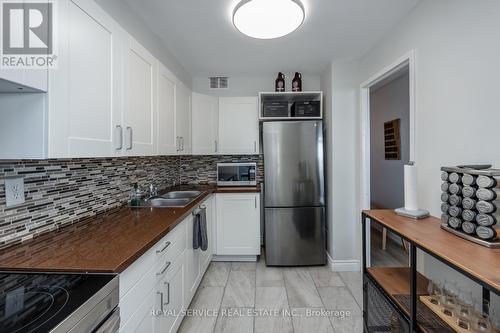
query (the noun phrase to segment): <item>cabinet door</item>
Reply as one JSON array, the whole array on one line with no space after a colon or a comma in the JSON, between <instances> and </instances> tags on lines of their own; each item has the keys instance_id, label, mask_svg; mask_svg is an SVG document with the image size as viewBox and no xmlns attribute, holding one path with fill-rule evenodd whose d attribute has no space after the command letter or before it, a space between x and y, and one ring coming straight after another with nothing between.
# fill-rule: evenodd
<instances>
[{"instance_id":1,"label":"cabinet door","mask_svg":"<svg viewBox=\"0 0 500 333\"><path fill-rule=\"evenodd\" d=\"M217 194L216 198L217 214L217 255L255 255L260 254L260 209L259 194L251 194L246 193L242 194Z\"/></svg>"},{"instance_id":2,"label":"cabinet door","mask_svg":"<svg viewBox=\"0 0 500 333\"><path fill-rule=\"evenodd\" d=\"M214 196L209 197L204 203L206 210L207 227L208 245L208 249L205 251L201 251L200 258L200 280L203 275L209 264L212 258L213 248L212 226L214 222L213 219L214 200Z\"/></svg>"},{"instance_id":3,"label":"cabinet door","mask_svg":"<svg viewBox=\"0 0 500 333\"><path fill-rule=\"evenodd\" d=\"M120 333L150 333L154 331L154 327L159 319L155 316L151 316L153 311L157 312L159 308L157 302L157 298L156 289L151 288L147 293L143 301L139 301L136 303L134 303L136 310L131 317L126 320L122 318L120 324Z\"/></svg>"},{"instance_id":4,"label":"cabinet door","mask_svg":"<svg viewBox=\"0 0 500 333\"><path fill-rule=\"evenodd\" d=\"M127 62L125 74L125 85L127 89L124 122L125 127L124 130L124 146L128 155L152 155L155 150L155 139L156 107L155 102L157 63L156 59L142 46L130 37L127 45L125 61Z\"/></svg>"},{"instance_id":5,"label":"cabinet door","mask_svg":"<svg viewBox=\"0 0 500 333\"><path fill-rule=\"evenodd\" d=\"M219 122L218 130L219 134L219 154L258 154L259 144L258 107L258 99L255 97L234 97L232 98L219 98L219 112L218 116Z\"/></svg>"},{"instance_id":6,"label":"cabinet door","mask_svg":"<svg viewBox=\"0 0 500 333\"><path fill-rule=\"evenodd\" d=\"M208 155L216 153L218 144L218 133L217 129L218 125L218 102L216 97L209 96L196 93L193 93L192 98L192 146L193 154Z\"/></svg>"},{"instance_id":7,"label":"cabinet door","mask_svg":"<svg viewBox=\"0 0 500 333\"><path fill-rule=\"evenodd\" d=\"M178 84L176 99L176 125L178 141L178 148L180 154L191 154L191 91L185 86L181 83Z\"/></svg>"},{"instance_id":8,"label":"cabinet door","mask_svg":"<svg viewBox=\"0 0 500 333\"><path fill-rule=\"evenodd\" d=\"M193 227L194 217L189 217L187 223L187 240L186 263L186 303L188 303L196 291L197 287L200 277L200 265L201 249L193 249Z\"/></svg>"},{"instance_id":9,"label":"cabinet door","mask_svg":"<svg viewBox=\"0 0 500 333\"><path fill-rule=\"evenodd\" d=\"M124 32L101 8L91 1L74 0L59 2L60 45L59 49L58 68L51 70L49 93L49 157L100 157L111 156L121 153L113 143L119 145L120 136L115 137L121 123L120 85L121 81L121 38Z\"/></svg>"},{"instance_id":10,"label":"cabinet door","mask_svg":"<svg viewBox=\"0 0 500 333\"><path fill-rule=\"evenodd\" d=\"M177 154L176 125L176 111L175 107L176 89L176 78L166 67L159 63L158 76L158 92L157 96L158 104L158 118L157 127L158 149L158 153L161 155L173 155Z\"/></svg>"},{"instance_id":11,"label":"cabinet door","mask_svg":"<svg viewBox=\"0 0 500 333\"><path fill-rule=\"evenodd\" d=\"M183 318L180 314L184 307L184 287L184 282L186 275L184 263L184 258L182 255L176 262L172 268L168 272L165 278L160 283L158 287L158 299L159 309L163 309L164 314L156 319L153 332L158 333L166 333L177 332L178 329Z\"/></svg>"}]
</instances>

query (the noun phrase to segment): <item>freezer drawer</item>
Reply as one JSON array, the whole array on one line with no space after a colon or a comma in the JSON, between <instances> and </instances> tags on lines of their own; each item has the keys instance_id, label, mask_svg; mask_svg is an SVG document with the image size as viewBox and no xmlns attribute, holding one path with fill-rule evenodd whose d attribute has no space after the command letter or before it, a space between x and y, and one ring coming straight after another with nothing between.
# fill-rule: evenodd
<instances>
[{"instance_id":1,"label":"freezer drawer","mask_svg":"<svg viewBox=\"0 0 500 333\"><path fill-rule=\"evenodd\" d=\"M286 122L267 122L263 124L263 139L265 190L265 207L299 207L324 206L324 180L323 157L323 127L321 121L290 121Z\"/></svg>"},{"instance_id":2,"label":"freezer drawer","mask_svg":"<svg viewBox=\"0 0 500 333\"><path fill-rule=\"evenodd\" d=\"M272 266L290 266L313 265L322 265L326 263L325 220L325 207L300 207L298 208L265 208L265 244L266 264Z\"/></svg>"}]
</instances>

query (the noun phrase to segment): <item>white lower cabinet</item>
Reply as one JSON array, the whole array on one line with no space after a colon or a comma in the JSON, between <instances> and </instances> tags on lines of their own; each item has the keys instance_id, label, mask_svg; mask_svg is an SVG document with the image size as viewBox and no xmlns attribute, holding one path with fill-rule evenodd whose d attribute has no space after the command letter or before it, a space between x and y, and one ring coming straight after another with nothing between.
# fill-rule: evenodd
<instances>
[{"instance_id":1,"label":"white lower cabinet","mask_svg":"<svg viewBox=\"0 0 500 333\"><path fill-rule=\"evenodd\" d=\"M217 225L216 229L217 237L217 255L239 255L244 256L260 254L260 193L216 193L217 219Z\"/></svg>"},{"instance_id":2,"label":"white lower cabinet","mask_svg":"<svg viewBox=\"0 0 500 333\"><path fill-rule=\"evenodd\" d=\"M189 218L187 222L187 236L188 244L187 242L186 261L186 269L187 273L186 280L187 281L186 288L186 297L188 300L192 294L193 296L197 288L200 277L200 260L201 252L198 248L197 250L193 249L193 226L194 218Z\"/></svg>"},{"instance_id":3,"label":"white lower cabinet","mask_svg":"<svg viewBox=\"0 0 500 333\"><path fill-rule=\"evenodd\" d=\"M193 225L194 215L190 214L160 241L120 274L120 299L121 333L164 333L177 331L183 319L182 313L188 306L195 293L212 257L212 250L203 251L199 249L193 250ZM207 229L212 231L212 219L213 195L207 198L197 209L204 205L207 209ZM209 231L209 244L212 237Z\"/></svg>"},{"instance_id":4,"label":"white lower cabinet","mask_svg":"<svg viewBox=\"0 0 500 333\"><path fill-rule=\"evenodd\" d=\"M164 279L158 284L156 293L158 304L156 308L161 310L162 314L156 318L154 332L168 333L177 331L183 318L181 314L186 307L184 294L186 277L185 262L185 256L177 259L174 267L169 269L169 271Z\"/></svg>"},{"instance_id":5,"label":"white lower cabinet","mask_svg":"<svg viewBox=\"0 0 500 333\"><path fill-rule=\"evenodd\" d=\"M212 220L212 215L214 198L211 195L200 207L206 207L207 230L208 240L208 248L205 252L200 249L193 249L193 227L194 217L187 220L187 235L186 268L187 275L186 279L187 283L186 288L186 297L188 300L187 305L194 295L212 258L212 237L211 233L213 221Z\"/></svg>"},{"instance_id":6,"label":"white lower cabinet","mask_svg":"<svg viewBox=\"0 0 500 333\"><path fill-rule=\"evenodd\" d=\"M213 253L215 246L215 233L213 232L215 224L216 219L215 212L216 214L215 203L215 197L213 194L205 203L206 211L207 225L208 243L208 247L207 251L201 251L200 258L200 262L201 272L204 272L206 270L212 259ZM201 274L200 279L204 276Z\"/></svg>"}]
</instances>

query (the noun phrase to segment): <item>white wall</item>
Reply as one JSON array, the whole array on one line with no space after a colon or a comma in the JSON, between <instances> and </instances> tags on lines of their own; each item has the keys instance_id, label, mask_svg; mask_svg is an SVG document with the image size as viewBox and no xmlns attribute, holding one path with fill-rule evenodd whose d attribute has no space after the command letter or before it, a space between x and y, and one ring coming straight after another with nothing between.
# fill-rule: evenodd
<instances>
[{"instance_id":1,"label":"white wall","mask_svg":"<svg viewBox=\"0 0 500 333\"><path fill-rule=\"evenodd\" d=\"M321 87L325 94L325 126L327 130L326 143L327 196L328 200L327 222L328 228L328 252L333 262L333 269L338 270L359 270L360 240L358 236L360 232L360 220L355 208L356 188L356 167L357 163L355 154L357 143L356 132L352 130L356 125L357 105L358 107L357 78L356 74L357 66L357 61L341 61L331 63L321 77Z\"/></svg>"},{"instance_id":2,"label":"white wall","mask_svg":"<svg viewBox=\"0 0 500 333\"><path fill-rule=\"evenodd\" d=\"M409 71L402 73L394 74L399 76L379 87L373 88L370 92L370 167L371 171L370 186L370 197L372 206L383 208L396 208L404 206L404 164L407 164L409 160ZM384 123L395 119L400 119L400 143L401 147L400 156L400 160L385 160L384 133Z\"/></svg>"},{"instance_id":3,"label":"white wall","mask_svg":"<svg viewBox=\"0 0 500 333\"><path fill-rule=\"evenodd\" d=\"M399 58L410 50L415 49L416 67L416 122L415 126L416 142L415 158L418 168L418 196L421 208L429 209L432 215L439 216L440 188L439 168L444 165L454 165L466 163L490 163L498 167L500 163L497 140L500 117L498 110L498 76L500 76L500 44L498 40L500 29L500 0L469 1L465 0L423 0L400 24L360 60L359 74L359 83L364 81ZM449 269L444 269L432 260L425 258L425 273L433 277L454 279ZM359 123L351 129L360 137Z\"/></svg>"},{"instance_id":4,"label":"white wall","mask_svg":"<svg viewBox=\"0 0 500 333\"><path fill-rule=\"evenodd\" d=\"M275 90L275 80L277 76L277 73L266 76L257 76L253 77L249 76L229 76L229 89L211 90L209 87L209 81L208 77L195 77L193 80L193 91L204 94L218 96L256 96L259 92ZM320 75L310 75L306 73L302 73L303 91L315 91L320 90ZM286 91L291 91L291 82L295 73L285 73L286 87Z\"/></svg>"},{"instance_id":5,"label":"white wall","mask_svg":"<svg viewBox=\"0 0 500 333\"><path fill-rule=\"evenodd\" d=\"M329 64L321 75L320 80L321 89L323 92L324 133L325 132L324 140L325 144L324 159L325 157L325 184L327 208L326 211L326 232L327 250L331 258L333 258L333 239L332 226L333 206L332 202L333 196L333 176L332 172L333 160L333 152L332 145L333 147L332 124L332 100L333 78L333 64Z\"/></svg>"},{"instance_id":6,"label":"white wall","mask_svg":"<svg viewBox=\"0 0 500 333\"><path fill-rule=\"evenodd\" d=\"M172 73L188 87L192 88L192 78L189 73L169 50L163 41L154 33L146 25L133 11L125 1L117 0L95 0L98 5L100 6L118 23L132 36L167 67Z\"/></svg>"},{"instance_id":7,"label":"white wall","mask_svg":"<svg viewBox=\"0 0 500 333\"><path fill-rule=\"evenodd\" d=\"M390 34L374 49L360 60L360 80L366 79L411 49L415 49L416 61L416 151L415 158L418 165L419 191L420 206L430 210L433 215L439 215L440 192L439 167L445 165L456 165L462 163L490 163L500 166L500 155L493 152L498 151L496 139L500 117L498 110L498 86L497 77L500 73L500 43L497 42L500 29L500 2L496 0L469 1L465 0L443 0L439 1L424 1Z\"/></svg>"}]
</instances>

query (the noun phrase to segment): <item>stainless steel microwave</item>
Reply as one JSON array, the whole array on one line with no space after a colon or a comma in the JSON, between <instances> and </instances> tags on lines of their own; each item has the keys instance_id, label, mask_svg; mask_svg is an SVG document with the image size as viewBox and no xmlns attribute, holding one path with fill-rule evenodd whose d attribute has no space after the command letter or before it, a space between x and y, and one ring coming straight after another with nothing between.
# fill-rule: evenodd
<instances>
[{"instance_id":1,"label":"stainless steel microwave","mask_svg":"<svg viewBox=\"0 0 500 333\"><path fill-rule=\"evenodd\" d=\"M256 174L257 176L257 167L256 163L217 163L217 186L257 186Z\"/></svg>"}]
</instances>

